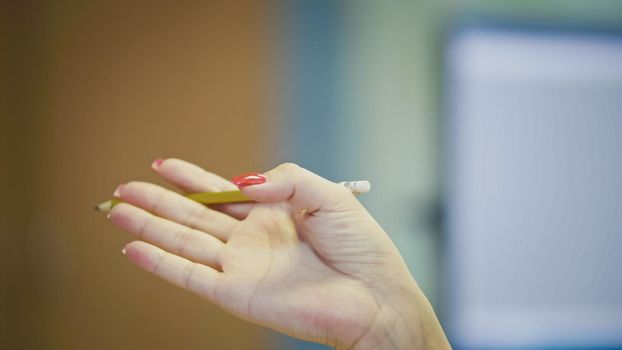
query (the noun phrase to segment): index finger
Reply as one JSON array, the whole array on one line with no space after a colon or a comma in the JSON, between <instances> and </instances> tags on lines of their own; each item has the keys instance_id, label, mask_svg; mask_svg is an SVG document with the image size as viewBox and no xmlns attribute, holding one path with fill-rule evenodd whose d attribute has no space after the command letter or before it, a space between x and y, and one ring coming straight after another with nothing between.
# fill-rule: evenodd
<instances>
[{"instance_id":1,"label":"index finger","mask_svg":"<svg viewBox=\"0 0 622 350\"><path fill-rule=\"evenodd\" d=\"M228 180L220 176L205 170L197 165L175 158L169 158L165 159L159 159L153 162L152 167L156 172L166 180L187 193L210 192L217 192L237 190L239 188ZM247 203L234 203L211 206L211 207L242 221L246 217L255 204Z\"/></svg>"},{"instance_id":2,"label":"index finger","mask_svg":"<svg viewBox=\"0 0 622 350\"><path fill-rule=\"evenodd\" d=\"M237 186L225 179L213 173L209 172L194 164L175 158L169 158L165 159L159 159L153 162L152 167L159 175L184 191L189 193L204 192L217 192L237 190Z\"/></svg>"}]
</instances>

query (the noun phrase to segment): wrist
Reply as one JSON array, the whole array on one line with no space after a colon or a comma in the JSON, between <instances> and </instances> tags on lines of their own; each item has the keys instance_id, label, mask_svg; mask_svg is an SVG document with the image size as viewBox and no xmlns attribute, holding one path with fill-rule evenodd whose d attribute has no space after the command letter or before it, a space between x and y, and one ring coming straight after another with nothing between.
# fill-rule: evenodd
<instances>
[{"instance_id":1,"label":"wrist","mask_svg":"<svg viewBox=\"0 0 622 350\"><path fill-rule=\"evenodd\" d=\"M379 301L380 308L369 328L357 341L344 348L360 350L371 349L413 349L417 350L440 349L451 349L443 331L431 305L423 293L413 280L412 285L401 287L392 295Z\"/></svg>"}]
</instances>

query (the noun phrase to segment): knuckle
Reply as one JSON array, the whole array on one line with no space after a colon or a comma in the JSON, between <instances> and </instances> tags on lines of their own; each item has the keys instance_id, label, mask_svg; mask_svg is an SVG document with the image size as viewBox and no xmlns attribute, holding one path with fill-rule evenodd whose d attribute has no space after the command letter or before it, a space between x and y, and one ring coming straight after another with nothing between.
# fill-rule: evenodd
<instances>
[{"instance_id":1,"label":"knuckle","mask_svg":"<svg viewBox=\"0 0 622 350\"><path fill-rule=\"evenodd\" d=\"M185 267L184 280L183 285L185 289L191 289L192 287L192 282L194 278L195 269L196 265L195 263L190 263Z\"/></svg>"},{"instance_id":2,"label":"knuckle","mask_svg":"<svg viewBox=\"0 0 622 350\"><path fill-rule=\"evenodd\" d=\"M162 251L158 257L159 258L156 258L154 263L152 267L152 273L156 274L157 275L158 274L166 259L166 254L163 252Z\"/></svg>"},{"instance_id":3,"label":"knuckle","mask_svg":"<svg viewBox=\"0 0 622 350\"><path fill-rule=\"evenodd\" d=\"M179 255L183 256L189 240L190 234L190 228L185 227L181 229L174 234L172 238L172 247L174 252Z\"/></svg>"},{"instance_id":4,"label":"knuckle","mask_svg":"<svg viewBox=\"0 0 622 350\"><path fill-rule=\"evenodd\" d=\"M136 233L137 236L142 239L145 238L150 230L149 227L153 222L154 218L154 216L150 215L146 217Z\"/></svg>"},{"instance_id":5,"label":"knuckle","mask_svg":"<svg viewBox=\"0 0 622 350\"><path fill-rule=\"evenodd\" d=\"M182 225L196 228L199 227L200 223L204 221L209 221L211 217L211 212L203 207L201 206L197 206L196 209L190 211L187 215L185 219L181 223Z\"/></svg>"},{"instance_id":6,"label":"knuckle","mask_svg":"<svg viewBox=\"0 0 622 350\"><path fill-rule=\"evenodd\" d=\"M167 198L170 194L171 193L167 190L160 188L158 193L153 197L153 200L150 206L150 211L155 212L157 212L161 206L161 205L167 201Z\"/></svg>"},{"instance_id":7,"label":"knuckle","mask_svg":"<svg viewBox=\"0 0 622 350\"><path fill-rule=\"evenodd\" d=\"M286 172L293 172L298 171L301 169L300 166L294 163L288 163L283 163L278 166L277 167L278 170Z\"/></svg>"}]
</instances>

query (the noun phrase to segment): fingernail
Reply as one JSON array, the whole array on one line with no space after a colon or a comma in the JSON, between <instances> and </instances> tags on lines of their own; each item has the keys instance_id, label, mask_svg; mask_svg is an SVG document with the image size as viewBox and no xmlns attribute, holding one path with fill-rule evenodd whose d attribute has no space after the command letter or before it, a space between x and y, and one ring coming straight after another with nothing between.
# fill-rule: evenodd
<instances>
[{"instance_id":1,"label":"fingernail","mask_svg":"<svg viewBox=\"0 0 622 350\"><path fill-rule=\"evenodd\" d=\"M157 170L160 166L164 160L163 158L159 158L155 160L154 160L151 165L152 169Z\"/></svg>"},{"instance_id":2,"label":"fingernail","mask_svg":"<svg viewBox=\"0 0 622 350\"><path fill-rule=\"evenodd\" d=\"M122 189L123 189L124 185L125 184L120 184L115 190L113 193L113 197L118 198L120 198Z\"/></svg>"},{"instance_id":3,"label":"fingernail","mask_svg":"<svg viewBox=\"0 0 622 350\"><path fill-rule=\"evenodd\" d=\"M232 179L232 182L239 187L244 187L253 185L262 184L266 182L267 178L264 174L253 172L249 173L246 173L236 176Z\"/></svg>"},{"instance_id":4,"label":"fingernail","mask_svg":"<svg viewBox=\"0 0 622 350\"><path fill-rule=\"evenodd\" d=\"M107 219L110 219L111 218L111 214L109 213L107 213L106 216Z\"/></svg>"},{"instance_id":5,"label":"fingernail","mask_svg":"<svg viewBox=\"0 0 622 350\"><path fill-rule=\"evenodd\" d=\"M122 248L121 252L122 252L123 255L126 255L126 248L124 248L126 247Z\"/></svg>"}]
</instances>

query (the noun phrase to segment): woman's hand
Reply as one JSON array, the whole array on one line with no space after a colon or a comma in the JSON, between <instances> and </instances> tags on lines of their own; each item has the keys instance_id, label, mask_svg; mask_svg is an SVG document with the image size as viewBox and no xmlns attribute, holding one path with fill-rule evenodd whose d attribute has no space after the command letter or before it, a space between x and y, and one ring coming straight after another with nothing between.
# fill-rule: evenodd
<instances>
[{"instance_id":1,"label":"woman's hand","mask_svg":"<svg viewBox=\"0 0 622 350\"><path fill-rule=\"evenodd\" d=\"M128 244L123 251L132 262L172 283L194 292L242 318L274 329L296 337L342 348L373 349L405 349L450 348L429 303L414 281L394 245L382 229L348 190L295 165L284 164L268 172L240 180L240 189L258 203L230 204L210 209L177 193L149 183L133 182L119 186L114 195L124 201L113 208L109 217L115 225L137 235L140 240ZM223 191L236 189L235 184L181 160L168 159L154 162L153 167L158 174L185 192Z\"/></svg>"}]
</instances>

